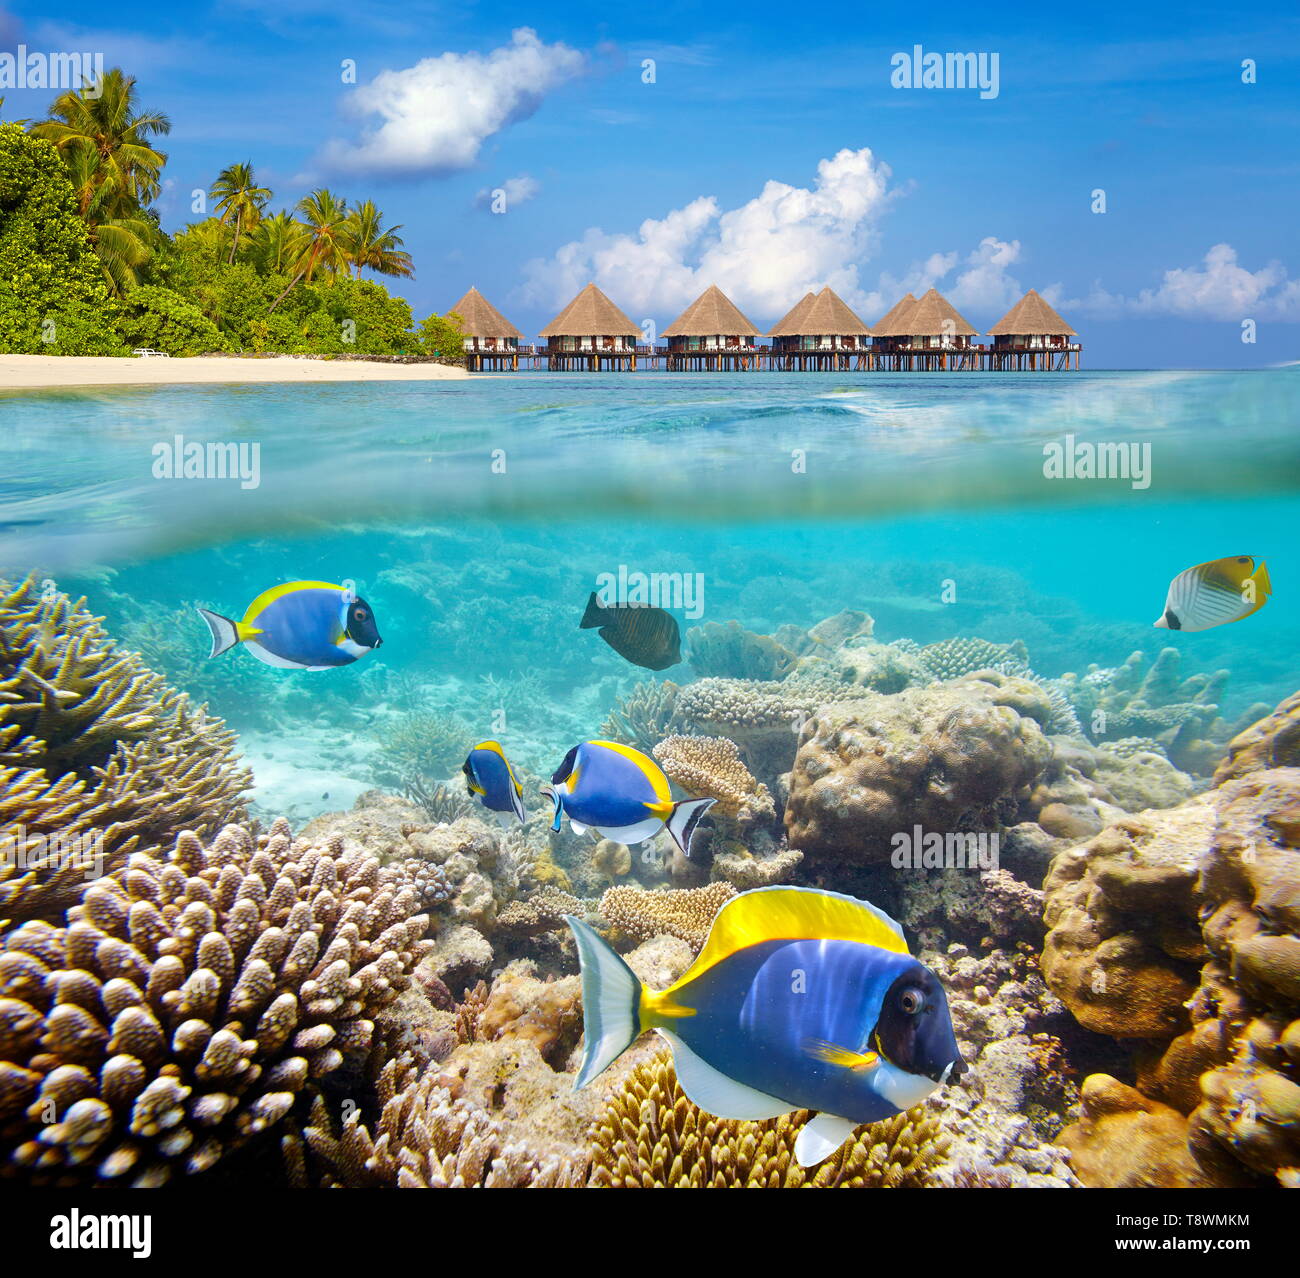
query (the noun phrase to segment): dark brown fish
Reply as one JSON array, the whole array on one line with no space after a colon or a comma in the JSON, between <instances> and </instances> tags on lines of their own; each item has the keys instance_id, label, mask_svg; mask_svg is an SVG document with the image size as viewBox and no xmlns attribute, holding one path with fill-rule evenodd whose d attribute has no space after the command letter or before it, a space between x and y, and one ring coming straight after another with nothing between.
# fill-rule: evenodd
<instances>
[{"instance_id":1,"label":"dark brown fish","mask_svg":"<svg viewBox=\"0 0 1300 1278\"><path fill-rule=\"evenodd\" d=\"M656 671L665 669L681 662L680 631L676 619L662 608L621 605L606 607L599 603L596 592L592 592L580 625L582 629L599 628L598 633L611 648L626 660L641 667Z\"/></svg>"}]
</instances>

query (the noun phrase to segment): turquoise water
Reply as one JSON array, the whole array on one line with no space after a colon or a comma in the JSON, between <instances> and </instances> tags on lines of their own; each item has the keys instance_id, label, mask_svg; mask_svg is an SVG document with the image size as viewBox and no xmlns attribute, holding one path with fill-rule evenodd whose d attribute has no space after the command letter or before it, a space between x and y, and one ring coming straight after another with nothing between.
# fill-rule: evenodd
<instances>
[{"instance_id":1,"label":"turquoise water","mask_svg":"<svg viewBox=\"0 0 1300 1278\"><path fill-rule=\"evenodd\" d=\"M1034 672L1049 678L1175 646L1185 674L1228 668L1225 720L1296 690L1300 608L1295 530L1300 516L1300 373L1124 373L1041 376L666 375L485 377L446 383L87 390L0 395L0 576L38 575L87 600L113 633L247 735L268 810L279 800L304 816L314 807L301 775L314 756L327 779L315 807L338 808L340 794L401 778L388 746L395 726L438 717L451 734L509 735L527 772L548 775L570 744L595 733L615 703L645 678L693 679L686 664L655 675L631 666L576 623L600 572L632 571L702 574L702 622L734 620L764 635L785 624L807 627L847 607L872 613L876 639L930 642L959 635L1025 643ZM195 603L235 617L265 587L296 578L352 579L375 608L385 646L352 667L316 674L269 670L239 651L211 663ZM1152 629L1173 575L1204 560L1243 552L1267 559L1276 594L1263 611L1239 624L1195 635ZM261 482L153 477L154 447L180 435L187 441L259 444ZM1045 479L1044 447L1065 438L1150 446L1150 481Z\"/></svg>"}]
</instances>

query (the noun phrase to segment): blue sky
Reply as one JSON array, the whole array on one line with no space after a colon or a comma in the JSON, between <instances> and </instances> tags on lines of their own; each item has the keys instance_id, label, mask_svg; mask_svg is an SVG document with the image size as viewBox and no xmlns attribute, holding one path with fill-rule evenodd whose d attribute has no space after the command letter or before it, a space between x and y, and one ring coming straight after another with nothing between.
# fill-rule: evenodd
<instances>
[{"instance_id":1,"label":"blue sky","mask_svg":"<svg viewBox=\"0 0 1300 1278\"><path fill-rule=\"evenodd\" d=\"M447 308L472 282L530 335L593 276L634 319L662 326L714 279L764 328L812 287L830 282L872 322L904 291L936 285L982 330L1030 285L1048 294L1083 336L1088 367L1257 366L1300 358L1300 17L1294 5L940 5L915 13L912 6L683 5L366 5L319 0L181 6L11 3L0 15L0 49L92 49L139 78L142 102L171 115L163 222L171 230L193 219L189 197L229 162L249 160L283 206L322 183L349 199L373 198L402 231L417 266L416 280L396 284L420 315ZM891 57L919 44L924 52L997 54L998 96L962 88L908 89L891 85ZM41 115L51 92L6 89L5 117ZM1242 83L1242 59L1256 60L1256 83ZM506 212L491 211L492 190L508 192ZM1241 342L1242 320L1256 321L1256 343ZM356 85L342 82L346 59L356 63ZM1092 212L1096 189L1105 191L1105 213Z\"/></svg>"}]
</instances>

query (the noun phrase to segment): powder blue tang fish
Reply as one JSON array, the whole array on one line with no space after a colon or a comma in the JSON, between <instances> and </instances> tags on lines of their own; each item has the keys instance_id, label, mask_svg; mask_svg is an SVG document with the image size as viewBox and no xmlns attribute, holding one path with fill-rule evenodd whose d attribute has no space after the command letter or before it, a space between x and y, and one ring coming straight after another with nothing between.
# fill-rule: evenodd
<instances>
[{"instance_id":1,"label":"powder blue tang fish","mask_svg":"<svg viewBox=\"0 0 1300 1278\"><path fill-rule=\"evenodd\" d=\"M560 830L562 814L567 814L574 832L582 835L589 829L604 837L629 846L647 841L665 828L682 854L689 857L692 837L699 819L716 800L707 798L673 801L668 780L654 759L631 747L611 741L592 740L571 749L543 792L554 801L553 831Z\"/></svg>"},{"instance_id":2,"label":"powder blue tang fish","mask_svg":"<svg viewBox=\"0 0 1300 1278\"><path fill-rule=\"evenodd\" d=\"M728 901L715 917L706 944L687 973L662 993L646 989L618 955L586 923L568 916L580 958L585 1028L584 1056L576 1087L584 1087L612 1063L643 1031L653 1029L670 1043L682 1091L700 1108L721 1118L760 1121L804 1108L819 1111L796 1138L795 1157L802 1166L813 1166L833 1154L859 1125L883 1120L913 1106L965 1069L954 1035L945 993L935 974L910 955L898 924L873 906L848 896L811 888L769 887L746 892Z\"/></svg>"},{"instance_id":3,"label":"powder blue tang fish","mask_svg":"<svg viewBox=\"0 0 1300 1278\"><path fill-rule=\"evenodd\" d=\"M522 798L523 791L500 744L494 740L482 741L471 750L462 767L468 790L479 798L484 807L508 819L508 814L513 813L522 823L527 820Z\"/></svg>"},{"instance_id":4,"label":"powder blue tang fish","mask_svg":"<svg viewBox=\"0 0 1300 1278\"><path fill-rule=\"evenodd\" d=\"M242 643L255 658L278 668L321 670L348 665L382 644L371 608L350 583L339 585L316 581L297 581L271 588L254 599L239 622L199 607L198 611L211 630L213 658Z\"/></svg>"}]
</instances>

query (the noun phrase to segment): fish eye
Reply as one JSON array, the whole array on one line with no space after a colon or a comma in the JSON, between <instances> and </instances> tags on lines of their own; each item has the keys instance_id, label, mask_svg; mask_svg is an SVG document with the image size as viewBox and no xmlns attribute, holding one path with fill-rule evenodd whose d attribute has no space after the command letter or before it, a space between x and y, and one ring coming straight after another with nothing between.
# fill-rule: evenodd
<instances>
[{"instance_id":1,"label":"fish eye","mask_svg":"<svg viewBox=\"0 0 1300 1278\"><path fill-rule=\"evenodd\" d=\"M369 615L366 609L362 608L358 608L355 614L356 620L363 622L368 620Z\"/></svg>"},{"instance_id":2,"label":"fish eye","mask_svg":"<svg viewBox=\"0 0 1300 1278\"><path fill-rule=\"evenodd\" d=\"M900 1009L907 1015L915 1015L922 1011L925 1005L925 997L923 991L917 988L907 988L901 994L899 1000Z\"/></svg>"}]
</instances>

